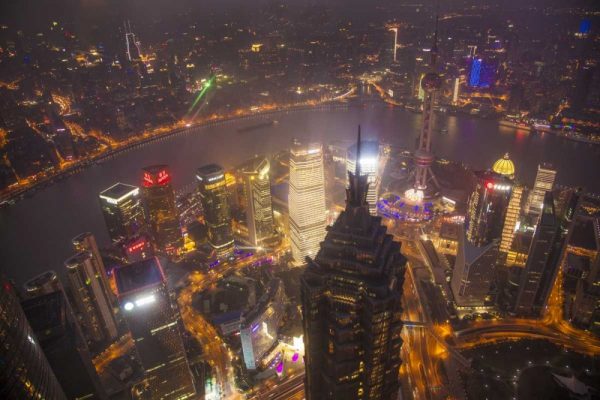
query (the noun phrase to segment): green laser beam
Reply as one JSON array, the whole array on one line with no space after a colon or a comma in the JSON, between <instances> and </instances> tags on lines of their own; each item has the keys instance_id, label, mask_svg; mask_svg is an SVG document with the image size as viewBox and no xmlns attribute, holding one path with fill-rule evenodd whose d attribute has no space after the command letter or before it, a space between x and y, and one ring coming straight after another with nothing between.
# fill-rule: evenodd
<instances>
[{"instance_id":1,"label":"green laser beam","mask_svg":"<svg viewBox=\"0 0 600 400\"><path fill-rule=\"evenodd\" d=\"M196 98L190 107L188 111L188 113L192 111L198 103L204 96L208 90L210 88L211 88L214 81L216 77L214 76L213 76L206 82Z\"/></svg>"}]
</instances>

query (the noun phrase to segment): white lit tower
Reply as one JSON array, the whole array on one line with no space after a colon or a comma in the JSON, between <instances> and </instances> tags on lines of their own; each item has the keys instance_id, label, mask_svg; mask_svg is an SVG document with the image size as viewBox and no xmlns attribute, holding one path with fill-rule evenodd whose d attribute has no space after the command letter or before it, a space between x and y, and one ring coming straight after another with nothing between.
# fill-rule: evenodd
<instances>
[{"instance_id":1,"label":"white lit tower","mask_svg":"<svg viewBox=\"0 0 600 400\"><path fill-rule=\"evenodd\" d=\"M419 144L414 156L415 164L415 177L413 187L405 192L405 199L412 203L419 203L425 196L425 192L428 186L428 182L432 180L436 187L440 187L433 173L431 168L435 158L431 150L431 136L434 116L433 109L437 93L442 85L442 81L439 75L435 72L435 68L437 59L437 27L438 23L436 17L436 27L434 37L434 42L431 51L431 60L430 71L425 75L421 81L421 86L424 92L423 113L423 120L421 132L419 138Z\"/></svg>"},{"instance_id":2,"label":"white lit tower","mask_svg":"<svg viewBox=\"0 0 600 400\"><path fill-rule=\"evenodd\" d=\"M307 256L314 257L319 249L319 245L326 233L326 211L324 171L322 145L317 143L302 144L294 140L290 153L289 194L288 198L289 216L289 230L292 254L296 265L303 265Z\"/></svg>"},{"instance_id":3,"label":"white lit tower","mask_svg":"<svg viewBox=\"0 0 600 400\"><path fill-rule=\"evenodd\" d=\"M128 61L135 61L141 59L141 44L132 31L130 21L126 21L124 24L125 34L126 48L126 52Z\"/></svg>"}]
</instances>

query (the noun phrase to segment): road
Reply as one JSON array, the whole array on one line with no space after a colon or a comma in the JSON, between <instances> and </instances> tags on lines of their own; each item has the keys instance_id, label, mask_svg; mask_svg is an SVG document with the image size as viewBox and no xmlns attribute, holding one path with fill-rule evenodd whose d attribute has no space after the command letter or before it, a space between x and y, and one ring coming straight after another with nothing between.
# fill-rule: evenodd
<instances>
[{"instance_id":1,"label":"road","mask_svg":"<svg viewBox=\"0 0 600 400\"><path fill-rule=\"evenodd\" d=\"M98 374L101 374L110 363L110 362L127 354L133 349L134 343L130 334L128 333L121 337L118 341L113 343L101 353L96 356L93 360L93 364Z\"/></svg>"},{"instance_id":2,"label":"road","mask_svg":"<svg viewBox=\"0 0 600 400\"><path fill-rule=\"evenodd\" d=\"M201 292L211 286L216 284L220 278L237 269L241 269L258 262L270 256L281 256L286 250L285 240L280 246L267 253L254 254L230 263L220 263L207 274L195 271L188 276L188 285L181 290L178 297L178 303L183 322L186 328L201 344L207 359L213 370L219 392L215 394L215 398L232 400L244 398L236 389L234 369L232 362L237 356L226 345L213 325L205 319L203 315L195 310L192 304L195 294Z\"/></svg>"}]
</instances>

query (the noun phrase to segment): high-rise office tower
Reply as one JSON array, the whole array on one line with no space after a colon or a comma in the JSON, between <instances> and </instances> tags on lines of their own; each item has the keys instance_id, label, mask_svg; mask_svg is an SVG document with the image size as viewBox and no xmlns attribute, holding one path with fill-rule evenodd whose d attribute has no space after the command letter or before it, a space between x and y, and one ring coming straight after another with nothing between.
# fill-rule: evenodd
<instances>
[{"instance_id":1,"label":"high-rise office tower","mask_svg":"<svg viewBox=\"0 0 600 400\"><path fill-rule=\"evenodd\" d=\"M489 293L494 275L494 271L498 256L499 246L512 188L514 182L507 177L510 171L506 170L506 174L502 175L497 172L485 171L477 174L475 189L470 196L465 221L465 231L460 233L457 256L451 279L451 287L457 309L480 309L490 303Z\"/></svg>"},{"instance_id":2,"label":"high-rise office tower","mask_svg":"<svg viewBox=\"0 0 600 400\"><path fill-rule=\"evenodd\" d=\"M541 214L543 207L545 192L554 190L553 189L557 171L548 163L538 164L538 169L533 189L529 196L527 206L525 212L531 214L536 215L536 216Z\"/></svg>"},{"instance_id":3,"label":"high-rise office tower","mask_svg":"<svg viewBox=\"0 0 600 400\"><path fill-rule=\"evenodd\" d=\"M234 250L234 241L232 232L230 211L229 206L229 195L226 184L225 175L223 168L215 164L211 164L198 168L196 176L206 225L208 229L208 242L216 253L217 257L221 258L226 257L232 254Z\"/></svg>"},{"instance_id":4,"label":"high-rise office tower","mask_svg":"<svg viewBox=\"0 0 600 400\"><path fill-rule=\"evenodd\" d=\"M140 232L144 226L144 214L138 187L133 186L121 183L118 183L101 192L99 196L103 214L110 238L114 243L127 237Z\"/></svg>"},{"instance_id":5,"label":"high-rise office tower","mask_svg":"<svg viewBox=\"0 0 600 400\"><path fill-rule=\"evenodd\" d=\"M66 395L70 399L103 399L108 398L102 387L93 365L90 353L80 328L62 290L42 295L27 300L22 303L22 307L46 357Z\"/></svg>"},{"instance_id":6,"label":"high-rise office tower","mask_svg":"<svg viewBox=\"0 0 600 400\"><path fill-rule=\"evenodd\" d=\"M326 217L325 187L322 145L316 143L304 145L294 140L290 153L290 168L288 201L289 215L289 229L293 259L298 264L304 264L306 256L315 256L319 248L319 244L325 235Z\"/></svg>"},{"instance_id":7,"label":"high-rise office tower","mask_svg":"<svg viewBox=\"0 0 600 400\"><path fill-rule=\"evenodd\" d=\"M256 246L261 246L264 240L273 237L274 224L273 219L270 178L269 173L270 167L270 163L268 159L264 157L258 157L251 160L241 168L241 172L243 180L246 203L246 219L250 243Z\"/></svg>"},{"instance_id":8,"label":"high-rise office tower","mask_svg":"<svg viewBox=\"0 0 600 400\"><path fill-rule=\"evenodd\" d=\"M58 278L56 272L51 270L52 271L47 271L29 280L24 284L23 288L24 288L26 297L29 298L64 290L62 284Z\"/></svg>"},{"instance_id":9,"label":"high-rise office tower","mask_svg":"<svg viewBox=\"0 0 600 400\"><path fill-rule=\"evenodd\" d=\"M332 226L327 229L327 234L314 260L309 259L307 268L301 279L301 292L306 366L305 393L307 400L336 399L396 399L398 395L402 320L401 300L406 260L400 253L400 246L381 224L381 217L371 216L366 199L368 176L362 176L359 163L356 172L350 174L350 186L347 192L346 207Z\"/></svg>"},{"instance_id":10,"label":"high-rise office tower","mask_svg":"<svg viewBox=\"0 0 600 400\"><path fill-rule=\"evenodd\" d=\"M551 192L546 192L543 209L530 246L524 271L522 272L518 295L515 306L515 312L520 315L539 316L546 303L554 282L561 255L562 243L562 236L560 230L560 223L555 213L553 196Z\"/></svg>"},{"instance_id":11,"label":"high-rise office tower","mask_svg":"<svg viewBox=\"0 0 600 400\"><path fill-rule=\"evenodd\" d=\"M100 284L102 291L106 293L106 297L109 301L111 305L115 303L116 299L111 287L107 272L94 236L89 232L85 232L78 235L71 240L75 251L78 253L83 252L87 252L91 253L93 266L94 270L94 274L100 278Z\"/></svg>"},{"instance_id":12,"label":"high-rise office tower","mask_svg":"<svg viewBox=\"0 0 600 400\"><path fill-rule=\"evenodd\" d=\"M147 220L154 243L159 251L171 254L176 253L177 249L183 244L182 234L179 220L179 216L176 208L174 191L171 182L171 175L167 165L155 165L143 168L142 193L142 199L145 207Z\"/></svg>"},{"instance_id":13,"label":"high-rise office tower","mask_svg":"<svg viewBox=\"0 0 600 400\"><path fill-rule=\"evenodd\" d=\"M451 279L450 285L457 310L469 312L475 309L481 309L491 303L490 290L493 281L495 264L498 258L498 238L484 245L478 246L473 245L467 238L462 227L459 238L457 255Z\"/></svg>"},{"instance_id":14,"label":"high-rise office tower","mask_svg":"<svg viewBox=\"0 0 600 400\"><path fill-rule=\"evenodd\" d=\"M374 140L370 141L364 141L361 145L361 156L360 165L362 173L368 176L368 181L369 185L368 189L367 198L371 215L377 215L377 203L379 199L381 180L387 161L387 156L384 152L378 141ZM355 171L356 161L356 151L357 153L356 143L348 149L346 158L347 166L347 171Z\"/></svg>"},{"instance_id":15,"label":"high-rise office tower","mask_svg":"<svg viewBox=\"0 0 600 400\"><path fill-rule=\"evenodd\" d=\"M14 287L4 277L0 275L0 358L1 362L0 373L0 398L8 400L63 400L67 399L41 348L39 343L19 303Z\"/></svg>"},{"instance_id":16,"label":"high-rise office tower","mask_svg":"<svg viewBox=\"0 0 600 400\"><path fill-rule=\"evenodd\" d=\"M524 189L522 185L514 184L507 209L502 232L500 247L500 251L506 253L510 250L514 237L521 211L521 205Z\"/></svg>"},{"instance_id":17,"label":"high-rise office tower","mask_svg":"<svg viewBox=\"0 0 600 400\"><path fill-rule=\"evenodd\" d=\"M110 300L107 295L107 288L105 288L100 275L97 271L98 267L97 261L90 251L83 251L68 259L65 264L69 281L71 287L76 310L79 315L83 331L92 342L98 342L115 339L118 335L117 328Z\"/></svg>"},{"instance_id":18,"label":"high-rise office tower","mask_svg":"<svg viewBox=\"0 0 600 400\"><path fill-rule=\"evenodd\" d=\"M136 353L144 371L144 382L141 386L148 399L185 399L195 397L195 390L181 335L181 319L179 313L172 303L163 271L158 258L154 257L118 268L115 272L119 303L135 344Z\"/></svg>"},{"instance_id":19,"label":"high-rise office tower","mask_svg":"<svg viewBox=\"0 0 600 400\"><path fill-rule=\"evenodd\" d=\"M481 246L501 237L504 222L513 186L512 180L491 171L485 171L477 174L476 186L469 198L465 222L467 238L472 245Z\"/></svg>"}]
</instances>

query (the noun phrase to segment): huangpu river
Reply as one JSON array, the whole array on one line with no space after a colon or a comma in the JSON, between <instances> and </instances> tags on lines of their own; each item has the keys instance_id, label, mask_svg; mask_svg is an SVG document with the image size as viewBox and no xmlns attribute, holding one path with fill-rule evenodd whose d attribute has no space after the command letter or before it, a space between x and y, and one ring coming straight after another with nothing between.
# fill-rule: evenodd
<instances>
[{"instance_id":1,"label":"huangpu river","mask_svg":"<svg viewBox=\"0 0 600 400\"><path fill-rule=\"evenodd\" d=\"M63 272L63 263L72 253L71 238L84 231L92 231L101 246L109 243L98 200L98 192L117 182L139 184L142 166L166 163L171 167L175 189L181 188L193 182L195 170L206 163L218 163L227 168L235 165L256 154L270 154L289 147L292 138L325 143L338 140L355 141L358 123L362 125L363 139L376 138L387 143L412 150L421 124L421 115L375 103L364 106L323 108L312 110L285 112L233 121L212 126L193 128L187 133L164 138L119 154L103 162L36 192L33 197L26 198L9 207L0 210L0 263L2 272L20 284L37 274L49 269ZM517 179L530 186L534 181L538 162L550 162L558 169L557 184L582 187L600 193L600 146L570 141L550 134L534 134L507 127L499 126L497 121L471 118L467 116L452 116L438 115L432 140L434 152L440 157L463 162L480 169L488 168L507 151L515 164ZM277 120L276 124L238 132L238 129L258 124L266 120ZM447 128L447 134L438 134L439 128Z\"/></svg>"}]
</instances>

